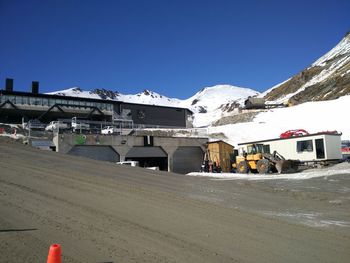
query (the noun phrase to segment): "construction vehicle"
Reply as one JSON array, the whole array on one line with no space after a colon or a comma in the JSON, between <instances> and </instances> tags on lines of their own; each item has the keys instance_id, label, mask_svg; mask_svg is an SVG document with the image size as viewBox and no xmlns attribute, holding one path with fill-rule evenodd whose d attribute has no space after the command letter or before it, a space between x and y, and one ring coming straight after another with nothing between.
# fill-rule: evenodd
<instances>
[{"instance_id":1,"label":"construction vehicle","mask_svg":"<svg viewBox=\"0 0 350 263\"><path fill-rule=\"evenodd\" d=\"M262 144L250 144L252 145L247 145L246 150L241 149L242 154L238 156L238 150L231 159L233 161L232 166L234 170L238 173L247 173L251 172L264 174L272 172L285 173L298 172L299 161L295 160L287 160L281 155L276 152L276 151L271 154L269 151L269 148Z\"/></svg>"}]
</instances>

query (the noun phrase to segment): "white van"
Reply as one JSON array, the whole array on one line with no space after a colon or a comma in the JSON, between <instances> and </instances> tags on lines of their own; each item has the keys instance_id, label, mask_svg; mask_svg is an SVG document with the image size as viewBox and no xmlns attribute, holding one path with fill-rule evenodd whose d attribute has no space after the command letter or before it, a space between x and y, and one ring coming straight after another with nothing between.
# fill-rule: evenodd
<instances>
[{"instance_id":1,"label":"white van","mask_svg":"<svg viewBox=\"0 0 350 263\"><path fill-rule=\"evenodd\" d=\"M55 121L51 121L45 128L46 131L52 131L60 129L66 129L68 128L68 124L66 123Z\"/></svg>"},{"instance_id":2,"label":"white van","mask_svg":"<svg viewBox=\"0 0 350 263\"><path fill-rule=\"evenodd\" d=\"M119 130L116 128L111 126L107 126L105 127L101 130L101 134L102 134L106 135L115 133Z\"/></svg>"},{"instance_id":3,"label":"white van","mask_svg":"<svg viewBox=\"0 0 350 263\"><path fill-rule=\"evenodd\" d=\"M137 161L120 161L122 162L118 162L115 164L121 165L125 165L135 167L139 167L139 162Z\"/></svg>"}]
</instances>

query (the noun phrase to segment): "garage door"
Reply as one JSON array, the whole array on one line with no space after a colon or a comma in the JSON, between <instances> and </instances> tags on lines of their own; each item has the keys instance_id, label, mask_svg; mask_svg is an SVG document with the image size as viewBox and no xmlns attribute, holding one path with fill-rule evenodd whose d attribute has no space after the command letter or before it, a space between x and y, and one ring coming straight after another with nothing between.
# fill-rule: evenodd
<instances>
[{"instance_id":1,"label":"garage door","mask_svg":"<svg viewBox=\"0 0 350 263\"><path fill-rule=\"evenodd\" d=\"M120 160L120 155L110 146L97 146L79 145L75 145L68 153L68 154L85 157L92 159L105 161L114 162L119 162Z\"/></svg>"},{"instance_id":2,"label":"garage door","mask_svg":"<svg viewBox=\"0 0 350 263\"><path fill-rule=\"evenodd\" d=\"M204 156L204 152L203 151L200 147L190 146L187 147L185 146L181 147L178 147L174 154L173 159L173 172L184 174L191 172L199 171L203 161Z\"/></svg>"},{"instance_id":3,"label":"garage door","mask_svg":"<svg viewBox=\"0 0 350 263\"><path fill-rule=\"evenodd\" d=\"M168 161L166 152L161 148L163 147L155 146L146 146L148 147L135 146L127 153L125 159L128 160L138 161L141 167L157 167L161 170L166 171L168 170Z\"/></svg>"}]
</instances>

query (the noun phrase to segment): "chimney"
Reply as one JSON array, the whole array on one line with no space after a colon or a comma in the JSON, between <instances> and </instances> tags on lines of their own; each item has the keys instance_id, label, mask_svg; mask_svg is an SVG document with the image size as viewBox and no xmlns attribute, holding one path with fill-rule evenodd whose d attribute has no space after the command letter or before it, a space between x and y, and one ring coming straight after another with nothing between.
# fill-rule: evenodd
<instances>
[{"instance_id":1,"label":"chimney","mask_svg":"<svg viewBox=\"0 0 350 263\"><path fill-rule=\"evenodd\" d=\"M13 79L7 78L6 79L5 90L11 92L13 91Z\"/></svg>"},{"instance_id":2,"label":"chimney","mask_svg":"<svg viewBox=\"0 0 350 263\"><path fill-rule=\"evenodd\" d=\"M37 81L32 81L32 93L34 94L38 94L39 92L39 82Z\"/></svg>"}]
</instances>

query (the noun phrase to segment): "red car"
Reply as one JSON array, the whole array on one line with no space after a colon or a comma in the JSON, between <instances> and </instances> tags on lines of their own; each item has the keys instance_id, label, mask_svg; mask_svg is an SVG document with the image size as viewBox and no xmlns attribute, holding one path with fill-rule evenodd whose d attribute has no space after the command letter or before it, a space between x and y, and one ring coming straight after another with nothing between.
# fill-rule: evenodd
<instances>
[{"instance_id":1,"label":"red car","mask_svg":"<svg viewBox=\"0 0 350 263\"><path fill-rule=\"evenodd\" d=\"M285 132L280 135L280 138L286 138L295 137L299 136L308 135L309 133L303 129L296 129L294 130L289 130Z\"/></svg>"}]
</instances>

